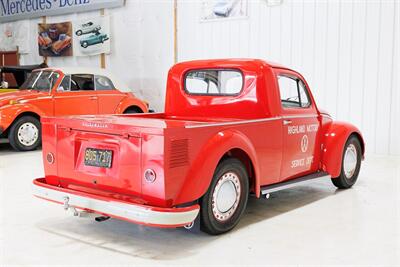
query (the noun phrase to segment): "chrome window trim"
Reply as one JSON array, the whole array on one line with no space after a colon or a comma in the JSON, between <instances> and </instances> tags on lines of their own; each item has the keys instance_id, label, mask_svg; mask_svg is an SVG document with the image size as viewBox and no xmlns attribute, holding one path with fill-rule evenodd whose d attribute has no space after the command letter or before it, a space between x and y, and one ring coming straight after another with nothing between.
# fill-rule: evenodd
<instances>
[{"instance_id":1,"label":"chrome window trim","mask_svg":"<svg viewBox=\"0 0 400 267\"><path fill-rule=\"evenodd\" d=\"M233 121L225 122L207 123L203 123L192 125L187 125L184 127L188 129L197 128L208 127L221 126L225 126L243 124L253 123L264 122L279 120L284 119L305 118L316 118L319 116L316 114L306 114L304 115L296 115L280 116L269 118L257 119L247 120Z\"/></svg>"}]
</instances>

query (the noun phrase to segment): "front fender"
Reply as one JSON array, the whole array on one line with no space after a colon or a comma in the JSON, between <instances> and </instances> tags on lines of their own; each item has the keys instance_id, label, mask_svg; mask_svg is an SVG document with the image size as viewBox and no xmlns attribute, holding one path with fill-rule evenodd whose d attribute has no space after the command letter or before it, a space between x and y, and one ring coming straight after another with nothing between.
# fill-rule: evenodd
<instances>
[{"instance_id":1,"label":"front fender","mask_svg":"<svg viewBox=\"0 0 400 267\"><path fill-rule=\"evenodd\" d=\"M148 111L148 106L144 102L137 98L128 96L128 97L123 98L117 107L115 111L115 114L122 114L128 107L135 106L139 107L144 113L147 113Z\"/></svg>"},{"instance_id":2,"label":"front fender","mask_svg":"<svg viewBox=\"0 0 400 267\"><path fill-rule=\"evenodd\" d=\"M363 138L358 128L351 124L344 122L331 122L324 134L323 141L322 168L327 172L333 177L338 177L341 171L342 157L344 149L345 144L349 137L353 134L357 135L359 137L362 149L362 155L364 156L365 147Z\"/></svg>"},{"instance_id":3,"label":"front fender","mask_svg":"<svg viewBox=\"0 0 400 267\"><path fill-rule=\"evenodd\" d=\"M192 163L186 176L180 193L176 199L177 203L186 203L198 199L205 194L209 187L215 170L219 162L224 155L225 154L232 149L241 149L247 154L252 162L254 169L255 187L259 189L259 169L255 150L249 139L241 132L233 130L225 130L219 132L209 139L201 149L197 155L196 159Z\"/></svg>"},{"instance_id":4,"label":"front fender","mask_svg":"<svg viewBox=\"0 0 400 267\"><path fill-rule=\"evenodd\" d=\"M2 128L2 131L5 131L10 127L17 117L23 113L34 113L41 117L45 114L38 108L36 106L25 103L23 104L18 104L8 105L1 108L0 109L0 128Z\"/></svg>"}]
</instances>

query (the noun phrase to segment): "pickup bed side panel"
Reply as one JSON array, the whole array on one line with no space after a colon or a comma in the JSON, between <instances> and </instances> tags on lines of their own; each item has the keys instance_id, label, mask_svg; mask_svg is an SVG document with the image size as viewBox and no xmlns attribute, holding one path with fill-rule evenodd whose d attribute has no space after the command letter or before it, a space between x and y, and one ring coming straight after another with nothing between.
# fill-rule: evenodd
<instances>
[{"instance_id":1,"label":"pickup bed side panel","mask_svg":"<svg viewBox=\"0 0 400 267\"><path fill-rule=\"evenodd\" d=\"M188 139L188 158L186 166L175 167L171 168L171 153L167 152L168 167L166 168L167 190L170 198L175 200L174 205L190 202L198 199L207 191L215 170L219 162L224 155L232 149L239 149L246 153L250 159L254 169L255 177L251 177L254 181L254 188L252 188L258 197L260 186L277 182L280 174L282 136L280 128L281 124L281 120L274 120L272 121L247 123L235 126L224 126L187 129L178 134L172 134L168 135L172 143L181 140ZM166 151L171 151L168 147Z\"/></svg>"},{"instance_id":2,"label":"pickup bed side panel","mask_svg":"<svg viewBox=\"0 0 400 267\"><path fill-rule=\"evenodd\" d=\"M328 172L332 177L339 177L341 170L342 157L344 149L344 145L351 134L357 134L361 139L362 152L364 155L364 142L362 136L360 132L354 125L344 122L330 122L325 126L326 132L324 133L323 142L322 167L323 170Z\"/></svg>"}]
</instances>

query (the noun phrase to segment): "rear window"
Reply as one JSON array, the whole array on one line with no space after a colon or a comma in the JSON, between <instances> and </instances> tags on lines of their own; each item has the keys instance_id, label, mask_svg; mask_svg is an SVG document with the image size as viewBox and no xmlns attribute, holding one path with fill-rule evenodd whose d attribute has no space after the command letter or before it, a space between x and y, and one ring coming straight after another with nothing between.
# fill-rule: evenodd
<instances>
[{"instance_id":1,"label":"rear window","mask_svg":"<svg viewBox=\"0 0 400 267\"><path fill-rule=\"evenodd\" d=\"M199 95L236 95L240 93L243 87L243 76L241 72L237 70L227 70L205 69L200 70L193 70L188 72L185 77L185 91L190 94Z\"/></svg>"}]
</instances>

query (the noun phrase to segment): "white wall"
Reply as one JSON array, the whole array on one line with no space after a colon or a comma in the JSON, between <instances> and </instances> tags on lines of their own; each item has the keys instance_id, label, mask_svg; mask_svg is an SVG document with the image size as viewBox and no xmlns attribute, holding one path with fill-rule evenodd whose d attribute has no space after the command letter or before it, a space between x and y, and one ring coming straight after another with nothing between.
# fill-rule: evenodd
<instances>
[{"instance_id":1,"label":"white wall","mask_svg":"<svg viewBox=\"0 0 400 267\"><path fill-rule=\"evenodd\" d=\"M112 35L111 54L106 56L106 68L113 72L125 82L135 94L149 101L152 107L159 111L164 109L165 85L168 68L173 64L173 1L139 1L127 0L125 7L106 10L106 14L111 15L111 31ZM89 57L76 57L48 58L48 66L77 66L100 67L100 56L91 56ZM28 64L41 63L43 59L38 54L38 46L36 40L38 23L42 22L42 18L30 20L31 37L31 53L21 56L21 64ZM69 21L76 19L95 17L100 15L100 11L94 11L67 15L47 17L47 23Z\"/></svg>"},{"instance_id":2,"label":"white wall","mask_svg":"<svg viewBox=\"0 0 400 267\"><path fill-rule=\"evenodd\" d=\"M397 134L400 130L399 46L400 22L399 12L400 2L393 0L372 1L349 0L306 0L302 1L284 0L282 6L268 7L265 0L249 0L249 8L248 19L226 20L218 22L200 22L200 0L178 0L178 61L203 58L244 57L255 57L277 62L295 69L305 76L311 87L319 106L326 109L337 119L352 122L360 128L365 136L369 153L388 154L400 154L400 143ZM106 67L118 75L141 97L146 98L157 111L163 110L164 104L166 75L169 68L173 63L173 0L127 0L125 7L105 11L111 16L113 38L111 55L106 56ZM100 66L99 56L79 58L49 58L49 65L55 66L68 65ZM99 11L47 18L49 23L100 15ZM21 56L21 63L31 64L43 60L38 56L36 40L32 40L32 53ZM42 19L34 19L30 21L33 39L37 34L37 24Z\"/></svg>"},{"instance_id":3,"label":"white wall","mask_svg":"<svg viewBox=\"0 0 400 267\"><path fill-rule=\"evenodd\" d=\"M249 0L248 19L227 20L218 22L199 22L201 9L199 1L181 1L179 3L179 60L186 60L203 58L254 57L270 60L296 69L305 76L316 98L318 105L331 113L336 119L349 121L358 126L364 134L367 145L367 152L382 154L400 154L400 144L398 136L400 132L399 43L400 28L399 17L400 3L393 0L381 1L344 1L313 0L297 1L283 0L282 6L268 7L265 0Z\"/></svg>"}]
</instances>

